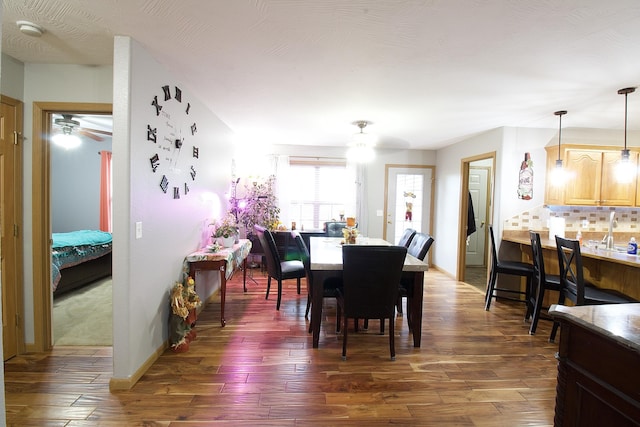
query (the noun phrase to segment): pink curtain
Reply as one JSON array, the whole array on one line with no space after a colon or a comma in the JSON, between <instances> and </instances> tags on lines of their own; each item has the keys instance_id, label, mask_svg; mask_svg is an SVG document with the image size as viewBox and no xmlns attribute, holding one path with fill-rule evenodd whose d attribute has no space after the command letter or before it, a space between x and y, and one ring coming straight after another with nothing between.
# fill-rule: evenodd
<instances>
[{"instance_id":1,"label":"pink curtain","mask_svg":"<svg viewBox=\"0 0 640 427\"><path fill-rule=\"evenodd\" d=\"M101 159L101 170L100 193L100 231L112 232L112 172L111 163L112 153L109 151L100 151Z\"/></svg>"}]
</instances>

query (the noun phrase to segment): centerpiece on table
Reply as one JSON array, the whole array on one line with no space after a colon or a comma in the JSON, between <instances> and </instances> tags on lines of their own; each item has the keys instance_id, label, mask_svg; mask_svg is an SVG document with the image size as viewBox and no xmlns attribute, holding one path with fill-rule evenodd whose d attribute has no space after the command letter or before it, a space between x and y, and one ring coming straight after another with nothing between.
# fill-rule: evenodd
<instances>
[{"instance_id":1,"label":"centerpiece on table","mask_svg":"<svg viewBox=\"0 0 640 427\"><path fill-rule=\"evenodd\" d=\"M344 227L343 230L344 243L347 244L355 244L358 234L358 229L354 227Z\"/></svg>"},{"instance_id":2,"label":"centerpiece on table","mask_svg":"<svg viewBox=\"0 0 640 427\"><path fill-rule=\"evenodd\" d=\"M215 222L212 240L216 241L225 248L232 247L238 237L239 229L233 214L228 213L220 220Z\"/></svg>"}]
</instances>

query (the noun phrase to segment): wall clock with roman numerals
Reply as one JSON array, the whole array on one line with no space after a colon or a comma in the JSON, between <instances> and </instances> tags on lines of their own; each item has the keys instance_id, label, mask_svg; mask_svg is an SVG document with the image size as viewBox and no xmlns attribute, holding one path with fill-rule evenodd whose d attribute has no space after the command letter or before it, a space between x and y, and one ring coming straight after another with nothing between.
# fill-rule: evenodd
<instances>
[{"instance_id":1,"label":"wall clock with roman numerals","mask_svg":"<svg viewBox=\"0 0 640 427\"><path fill-rule=\"evenodd\" d=\"M158 188L164 193L175 199L180 199L189 193L191 185L197 177L197 162L199 158L199 148L194 143L197 126L190 116L191 104L183 98L182 91L178 86L164 85L159 93L153 95L150 101L153 117L147 125L146 134L147 142L154 144L154 153L148 160L151 171L158 176Z\"/></svg>"}]
</instances>

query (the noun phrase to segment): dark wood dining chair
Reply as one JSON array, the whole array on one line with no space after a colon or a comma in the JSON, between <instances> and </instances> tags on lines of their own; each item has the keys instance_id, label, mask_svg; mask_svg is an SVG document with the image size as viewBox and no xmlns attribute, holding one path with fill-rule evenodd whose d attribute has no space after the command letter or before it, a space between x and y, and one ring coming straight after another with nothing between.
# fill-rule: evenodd
<instances>
[{"instance_id":1,"label":"dark wood dining chair","mask_svg":"<svg viewBox=\"0 0 640 427\"><path fill-rule=\"evenodd\" d=\"M342 249L343 259L343 288L339 290L337 300L342 310L343 319L343 344L342 359L346 361L346 353L348 334L348 319L381 319L381 323L389 318L389 341L391 360L395 360L394 323L398 288L407 251L406 247L398 246L356 245L344 245Z\"/></svg>"},{"instance_id":2,"label":"dark wood dining chair","mask_svg":"<svg viewBox=\"0 0 640 427\"><path fill-rule=\"evenodd\" d=\"M276 308L278 311L281 305L282 289L282 280L297 279L297 291L299 295L301 291L301 278L305 277L306 273L302 261L298 260L293 260L281 261L275 241L271 232L264 227L255 224L254 229L264 249L267 266L267 286L265 299L268 299L272 278L278 281L277 301Z\"/></svg>"},{"instance_id":3,"label":"dark wood dining chair","mask_svg":"<svg viewBox=\"0 0 640 427\"><path fill-rule=\"evenodd\" d=\"M516 297L500 296L504 299L525 303L527 307L527 312L525 316L528 318L532 311L530 300L533 272L533 265L528 263L518 261L502 260L498 258L494 234L492 225L489 225L489 232L491 245L491 268L485 296L485 310L489 310L492 299L496 297L496 292L500 292L508 294L516 294ZM518 276L526 278L526 286L524 291L513 289L497 287L498 274Z\"/></svg>"},{"instance_id":4,"label":"dark wood dining chair","mask_svg":"<svg viewBox=\"0 0 640 427\"><path fill-rule=\"evenodd\" d=\"M402 314L402 299L406 297L406 316L409 327L411 330L411 313L410 309L411 305L411 299L413 296L413 286L415 273L409 272L403 272L402 275L399 288L399 296L397 305L398 313ZM408 247L408 253L418 259L424 261L434 241L433 237L424 233L415 233Z\"/></svg>"},{"instance_id":5,"label":"dark wood dining chair","mask_svg":"<svg viewBox=\"0 0 640 427\"><path fill-rule=\"evenodd\" d=\"M603 304L611 304L632 303L637 301L613 289L605 289L590 285L585 282L583 272L583 266L579 241L567 239L555 236L560 272L561 288L559 304L563 304L567 298L577 306ZM549 341L554 342L559 324L558 320L554 322Z\"/></svg>"},{"instance_id":6,"label":"dark wood dining chair","mask_svg":"<svg viewBox=\"0 0 640 427\"><path fill-rule=\"evenodd\" d=\"M399 240L398 245L400 246L404 246L408 248L410 244L416 233L416 230L410 228L406 228L408 229L405 229L402 235Z\"/></svg>"},{"instance_id":7,"label":"dark wood dining chair","mask_svg":"<svg viewBox=\"0 0 640 427\"><path fill-rule=\"evenodd\" d=\"M532 288L530 296L530 304L533 308L531 315L531 323L529 332L532 336L536 331L539 319L552 320L549 316L543 316L543 307L546 311L547 307L543 306L546 291L551 290L561 292L561 283L559 275L550 275L546 274L541 242L540 234L531 230L529 233L531 243L533 267L534 271L532 283Z\"/></svg>"},{"instance_id":8,"label":"dark wood dining chair","mask_svg":"<svg viewBox=\"0 0 640 427\"><path fill-rule=\"evenodd\" d=\"M298 251L301 255L301 260L305 269L307 284L308 297L305 312L305 318L307 319L309 314L312 302L313 289L316 280L310 266L310 254L307 246L301 235L296 231L292 231L291 234L296 244ZM323 287L323 298L337 298L337 289L342 288L342 277L330 277L323 280L321 284L317 285ZM341 324L341 312L340 307L336 307L336 332L340 332ZM312 332L310 324L309 326L309 333Z\"/></svg>"}]
</instances>

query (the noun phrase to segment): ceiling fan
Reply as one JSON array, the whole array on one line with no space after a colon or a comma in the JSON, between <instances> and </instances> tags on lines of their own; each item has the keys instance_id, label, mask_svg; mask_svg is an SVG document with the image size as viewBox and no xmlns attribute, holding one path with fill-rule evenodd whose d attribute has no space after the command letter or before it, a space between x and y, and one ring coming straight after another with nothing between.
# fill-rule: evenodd
<instances>
[{"instance_id":1,"label":"ceiling fan","mask_svg":"<svg viewBox=\"0 0 640 427\"><path fill-rule=\"evenodd\" d=\"M113 133L109 130L100 129L88 127L88 119L92 116L77 116L75 117L71 114L62 114L60 115L54 115L54 123L63 133L68 134L75 132L80 135L90 138L96 141L102 141L105 139L102 135L111 137Z\"/></svg>"}]
</instances>

